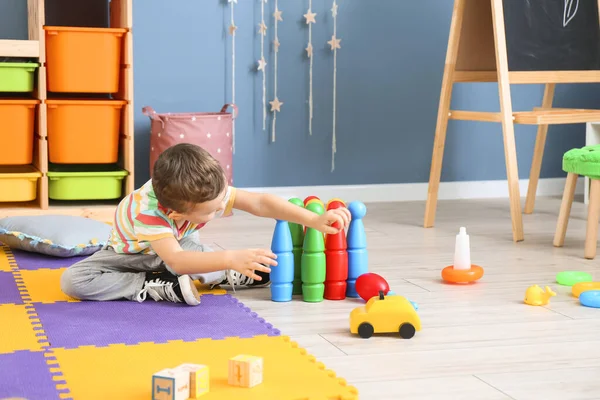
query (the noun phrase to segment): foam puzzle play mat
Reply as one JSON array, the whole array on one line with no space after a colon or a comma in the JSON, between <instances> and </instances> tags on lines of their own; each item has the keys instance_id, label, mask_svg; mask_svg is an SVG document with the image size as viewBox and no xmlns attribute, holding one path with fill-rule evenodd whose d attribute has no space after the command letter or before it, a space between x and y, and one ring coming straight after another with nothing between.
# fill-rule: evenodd
<instances>
[{"instance_id":1,"label":"foam puzzle play mat","mask_svg":"<svg viewBox=\"0 0 600 400\"><path fill-rule=\"evenodd\" d=\"M202 306L188 307L168 302L80 302L61 293L59 282L62 271L82 257L57 258L0 247L0 390L0 399L14 398L33 400L71 399L78 400L194 399L343 400L359 399L358 392L292 340L224 290L199 286L202 297Z\"/></svg>"}]
</instances>

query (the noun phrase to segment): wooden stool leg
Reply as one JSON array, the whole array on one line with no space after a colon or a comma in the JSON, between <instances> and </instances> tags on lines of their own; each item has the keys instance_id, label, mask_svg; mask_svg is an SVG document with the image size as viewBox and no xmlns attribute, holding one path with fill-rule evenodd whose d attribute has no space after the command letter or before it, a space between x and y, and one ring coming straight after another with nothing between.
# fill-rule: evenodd
<instances>
[{"instance_id":1,"label":"wooden stool leg","mask_svg":"<svg viewBox=\"0 0 600 400\"><path fill-rule=\"evenodd\" d=\"M562 247L564 243L572 204L574 197L578 175L573 173L568 173L563 195L558 219L553 243L555 247Z\"/></svg>"},{"instance_id":2,"label":"wooden stool leg","mask_svg":"<svg viewBox=\"0 0 600 400\"><path fill-rule=\"evenodd\" d=\"M600 215L600 180L594 178L591 182L591 189L588 207L588 212L587 225L584 255L586 259L595 259L597 248L597 241L598 227Z\"/></svg>"}]
</instances>

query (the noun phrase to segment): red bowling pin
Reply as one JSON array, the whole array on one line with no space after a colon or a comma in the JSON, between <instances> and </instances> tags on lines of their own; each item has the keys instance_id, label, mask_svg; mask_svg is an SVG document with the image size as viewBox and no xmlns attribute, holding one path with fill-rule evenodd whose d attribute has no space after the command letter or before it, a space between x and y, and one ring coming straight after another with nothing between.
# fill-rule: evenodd
<instances>
[{"instance_id":1,"label":"red bowling pin","mask_svg":"<svg viewBox=\"0 0 600 400\"><path fill-rule=\"evenodd\" d=\"M325 249L326 261L326 274L324 298L330 300L343 300L346 296L346 289L347 285L346 281L348 277L348 257L345 230L341 229L337 234L330 234L326 235ZM336 201L330 203L328 209L344 207L343 203ZM332 227L339 228L339 223L335 222Z\"/></svg>"}]
</instances>

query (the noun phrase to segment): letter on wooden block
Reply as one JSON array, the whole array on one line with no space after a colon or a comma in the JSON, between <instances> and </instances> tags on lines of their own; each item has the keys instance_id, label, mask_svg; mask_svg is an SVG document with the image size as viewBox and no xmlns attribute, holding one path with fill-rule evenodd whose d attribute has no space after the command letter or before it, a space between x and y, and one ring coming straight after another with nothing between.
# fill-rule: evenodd
<instances>
[{"instance_id":1,"label":"letter on wooden block","mask_svg":"<svg viewBox=\"0 0 600 400\"><path fill-rule=\"evenodd\" d=\"M263 382L263 358L249 355L239 355L229 360L229 366L228 383L231 385L246 387L250 388Z\"/></svg>"},{"instance_id":2,"label":"letter on wooden block","mask_svg":"<svg viewBox=\"0 0 600 400\"><path fill-rule=\"evenodd\" d=\"M190 377L189 372L181 369L164 369L155 373L152 378L152 400L187 400L190 396Z\"/></svg>"},{"instance_id":3,"label":"letter on wooden block","mask_svg":"<svg viewBox=\"0 0 600 400\"><path fill-rule=\"evenodd\" d=\"M205 365L193 364L183 364L177 367L177 369L181 369L185 371L189 374L190 384L190 398L195 399L209 392L209 367Z\"/></svg>"}]
</instances>

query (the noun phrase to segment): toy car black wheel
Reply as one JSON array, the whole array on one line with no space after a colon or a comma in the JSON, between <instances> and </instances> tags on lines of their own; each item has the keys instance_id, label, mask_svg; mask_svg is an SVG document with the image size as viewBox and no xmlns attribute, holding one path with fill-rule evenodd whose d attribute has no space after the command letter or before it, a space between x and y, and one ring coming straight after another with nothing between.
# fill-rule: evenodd
<instances>
[{"instance_id":1,"label":"toy car black wheel","mask_svg":"<svg viewBox=\"0 0 600 400\"><path fill-rule=\"evenodd\" d=\"M415 327L411 324L409 323L405 323L400 326L399 331L400 336L405 339L409 339L411 338L415 335L416 331Z\"/></svg>"},{"instance_id":2,"label":"toy car black wheel","mask_svg":"<svg viewBox=\"0 0 600 400\"><path fill-rule=\"evenodd\" d=\"M374 330L373 326L369 323L364 323L360 324L358 328L358 333L361 338L369 338L373 335L374 331Z\"/></svg>"}]
</instances>

